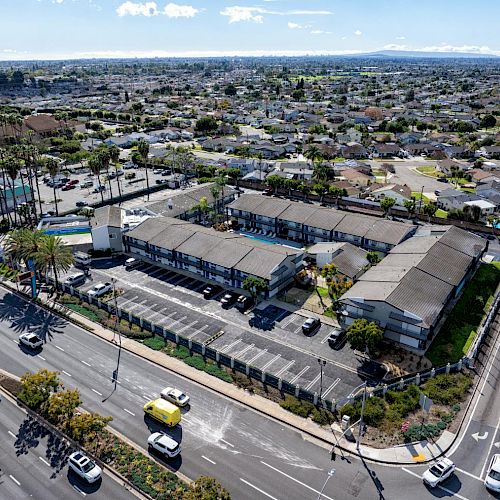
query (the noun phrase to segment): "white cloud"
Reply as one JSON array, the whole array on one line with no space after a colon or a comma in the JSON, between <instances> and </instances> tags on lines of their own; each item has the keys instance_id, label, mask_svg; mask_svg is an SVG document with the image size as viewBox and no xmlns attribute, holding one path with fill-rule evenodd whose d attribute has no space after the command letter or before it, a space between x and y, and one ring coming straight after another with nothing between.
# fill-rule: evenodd
<instances>
[{"instance_id":1,"label":"white cloud","mask_svg":"<svg viewBox=\"0 0 500 500\"><path fill-rule=\"evenodd\" d=\"M407 38L404 36L399 36L395 38L397 39L395 40L404 40Z\"/></svg>"},{"instance_id":2,"label":"white cloud","mask_svg":"<svg viewBox=\"0 0 500 500\"><path fill-rule=\"evenodd\" d=\"M152 1L141 3L136 3L129 1L127 1L120 5L116 10L117 14L121 17L129 15L132 16L136 16L140 15L148 17L163 15L170 18L192 18L201 11L189 5L180 5L173 3L169 3L161 10L159 10L157 3Z\"/></svg>"},{"instance_id":3,"label":"white cloud","mask_svg":"<svg viewBox=\"0 0 500 500\"><path fill-rule=\"evenodd\" d=\"M201 11L189 5L179 5L174 3L170 3L165 6L163 12L166 16L170 18L177 18L181 17L188 18L192 18Z\"/></svg>"},{"instance_id":4,"label":"white cloud","mask_svg":"<svg viewBox=\"0 0 500 500\"><path fill-rule=\"evenodd\" d=\"M288 22L288 28L291 29L301 29L302 27L301 25L293 22Z\"/></svg>"},{"instance_id":5,"label":"white cloud","mask_svg":"<svg viewBox=\"0 0 500 500\"><path fill-rule=\"evenodd\" d=\"M398 44L386 44L388 45L384 45L383 49L390 50L408 50L408 48L406 45Z\"/></svg>"},{"instance_id":6,"label":"white cloud","mask_svg":"<svg viewBox=\"0 0 500 500\"><path fill-rule=\"evenodd\" d=\"M315 35L320 34L330 34L333 32L321 30L315 29L317 30L312 30L310 33Z\"/></svg>"},{"instance_id":7,"label":"white cloud","mask_svg":"<svg viewBox=\"0 0 500 500\"><path fill-rule=\"evenodd\" d=\"M130 1L126 1L126 2L120 5L116 10L117 14L121 17L129 15L134 16L142 15L148 17L155 16L159 13L156 2L135 3Z\"/></svg>"},{"instance_id":8,"label":"white cloud","mask_svg":"<svg viewBox=\"0 0 500 500\"><path fill-rule=\"evenodd\" d=\"M362 33L359 29L355 31L354 30L354 34L357 36L361 36L362 34Z\"/></svg>"},{"instance_id":9,"label":"white cloud","mask_svg":"<svg viewBox=\"0 0 500 500\"><path fill-rule=\"evenodd\" d=\"M261 14L266 10L258 7L251 7L231 6L226 8L219 13L223 16L229 17L229 24L245 21L252 21L259 24L263 22L264 18Z\"/></svg>"},{"instance_id":10,"label":"white cloud","mask_svg":"<svg viewBox=\"0 0 500 500\"><path fill-rule=\"evenodd\" d=\"M498 54L498 51L494 51L488 46L464 45L460 46L456 46L444 43L438 46L429 46L416 49L415 50L426 52L463 52L467 53L488 54Z\"/></svg>"}]
</instances>

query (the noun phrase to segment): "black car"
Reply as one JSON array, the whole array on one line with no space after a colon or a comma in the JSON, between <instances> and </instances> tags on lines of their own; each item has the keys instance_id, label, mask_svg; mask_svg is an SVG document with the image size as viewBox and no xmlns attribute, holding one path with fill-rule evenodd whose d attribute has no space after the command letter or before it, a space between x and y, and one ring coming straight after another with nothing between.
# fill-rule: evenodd
<instances>
[{"instance_id":1,"label":"black car","mask_svg":"<svg viewBox=\"0 0 500 500\"><path fill-rule=\"evenodd\" d=\"M446 177L441 177L437 178L437 180L438 182L447 183L448 181Z\"/></svg>"},{"instance_id":2,"label":"black car","mask_svg":"<svg viewBox=\"0 0 500 500\"><path fill-rule=\"evenodd\" d=\"M216 285L208 285L203 291L203 295L205 299L209 299L213 297L219 293L222 289L222 288Z\"/></svg>"},{"instance_id":3,"label":"black car","mask_svg":"<svg viewBox=\"0 0 500 500\"><path fill-rule=\"evenodd\" d=\"M224 295L220 300L222 307L228 308L236 302L238 298L237 294L233 292L229 292L225 294Z\"/></svg>"},{"instance_id":4,"label":"black car","mask_svg":"<svg viewBox=\"0 0 500 500\"><path fill-rule=\"evenodd\" d=\"M254 302L252 298L244 295L240 295L237 300L235 306L240 312L244 312L252 306Z\"/></svg>"},{"instance_id":5,"label":"black car","mask_svg":"<svg viewBox=\"0 0 500 500\"><path fill-rule=\"evenodd\" d=\"M317 318L308 318L304 323L302 326L302 330L304 334L310 334L316 331L321 325L321 321Z\"/></svg>"},{"instance_id":6,"label":"black car","mask_svg":"<svg viewBox=\"0 0 500 500\"><path fill-rule=\"evenodd\" d=\"M329 346L333 349L339 349L343 344L346 338L346 336L345 332L340 329L335 329L329 336L327 341Z\"/></svg>"},{"instance_id":7,"label":"black car","mask_svg":"<svg viewBox=\"0 0 500 500\"><path fill-rule=\"evenodd\" d=\"M88 206L88 203L86 201L80 200L81 201L77 201L75 205L77 206L75 207L84 207Z\"/></svg>"}]
</instances>

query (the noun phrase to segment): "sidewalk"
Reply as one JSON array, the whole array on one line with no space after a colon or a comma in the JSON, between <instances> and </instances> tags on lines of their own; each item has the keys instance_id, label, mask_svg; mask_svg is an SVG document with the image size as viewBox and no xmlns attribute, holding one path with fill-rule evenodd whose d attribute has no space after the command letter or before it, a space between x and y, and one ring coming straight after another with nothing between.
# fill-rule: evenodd
<instances>
[{"instance_id":1,"label":"sidewalk","mask_svg":"<svg viewBox=\"0 0 500 500\"><path fill-rule=\"evenodd\" d=\"M261 396L253 394L189 366L182 361L151 349L138 342L122 336L122 348L127 351L152 362L183 377L278 421L317 439L329 448L334 446L354 455L359 455L355 444L348 441L342 437L342 430L334 423L331 429L320 426L309 419L305 419L283 409L277 404ZM377 449L361 445L360 450L362 456L373 461L390 464L413 464L432 460L443 454L450 447L456 436L445 430L436 443L420 442L383 449ZM39 298L42 302L56 313L60 311L105 341L118 344L118 334L109 330L79 314L74 312L55 302L44 293L40 293ZM4 286L17 293L15 286L3 282Z\"/></svg>"}]
</instances>

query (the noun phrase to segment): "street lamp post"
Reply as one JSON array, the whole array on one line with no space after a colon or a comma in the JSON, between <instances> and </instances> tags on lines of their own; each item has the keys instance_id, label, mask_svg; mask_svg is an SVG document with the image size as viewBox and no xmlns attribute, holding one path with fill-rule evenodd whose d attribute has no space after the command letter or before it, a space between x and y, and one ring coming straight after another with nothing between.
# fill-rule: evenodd
<instances>
[{"instance_id":1,"label":"street lamp post","mask_svg":"<svg viewBox=\"0 0 500 500\"><path fill-rule=\"evenodd\" d=\"M335 469L331 469L328 473L327 477L323 486L321 490L318 495L317 500L320 500L323 495L323 492L326 487L327 484L329 479L335 474Z\"/></svg>"},{"instance_id":2,"label":"street lamp post","mask_svg":"<svg viewBox=\"0 0 500 500\"><path fill-rule=\"evenodd\" d=\"M364 384L363 395L361 413L359 424L358 438L357 439L356 447L359 453L359 450L361 435L363 424L364 411L365 407L366 395L367 383L366 380Z\"/></svg>"},{"instance_id":3,"label":"street lamp post","mask_svg":"<svg viewBox=\"0 0 500 500\"><path fill-rule=\"evenodd\" d=\"M326 360L323 360L319 358L317 360L320 366L320 389L319 396L320 400L322 398L323 380L323 368L326 364Z\"/></svg>"}]
</instances>

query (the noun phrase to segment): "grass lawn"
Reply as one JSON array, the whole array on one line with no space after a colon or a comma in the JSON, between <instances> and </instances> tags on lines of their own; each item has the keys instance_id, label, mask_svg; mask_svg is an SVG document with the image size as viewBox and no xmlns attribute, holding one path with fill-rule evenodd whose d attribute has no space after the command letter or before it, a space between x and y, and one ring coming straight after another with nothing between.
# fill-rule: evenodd
<instances>
[{"instance_id":1,"label":"grass lawn","mask_svg":"<svg viewBox=\"0 0 500 500\"><path fill-rule=\"evenodd\" d=\"M442 366L449 362L456 362L465 355L475 336L480 323L494 297L495 290L500 282L500 262L495 262L491 264L482 264L472 279L466 286L461 297L449 315L440 331L427 352L426 357L436 366Z\"/></svg>"},{"instance_id":2,"label":"grass lawn","mask_svg":"<svg viewBox=\"0 0 500 500\"><path fill-rule=\"evenodd\" d=\"M328 290L326 288L318 287L316 289L319 295L324 298L328 298L329 297Z\"/></svg>"},{"instance_id":3,"label":"grass lawn","mask_svg":"<svg viewBox=\"0 0 500 500\"><path fill-rule=\"evenodd\" d=\"M442 176L442 173L436 170L437 169L433 166L420 166L416 168L417 171L421 173L429 176L438 177Z\"/></svg>"},{"instance_id":4,"label":"grass lawn","mask_svg":"<svg viewBox=\"0 0 500 500\"><path fill-rule=\"evenodd\" d=\"M435 217L446 219L448 216L448 212L444 210L440 209L438 209L435 214Z\"/></svg>"},{"instance_id":5,"label":"grass lawn","mask_svg":"<svg viewBox=\"0 0 500 500\"><path fill-rule=\"evenodd\" d=\"M420 201L421 197L423 202L424 203L429 203L430 201L430 199L426 196L420 192L411 192L411 196L417 201Z\"/></svg>"}]
</instances>

